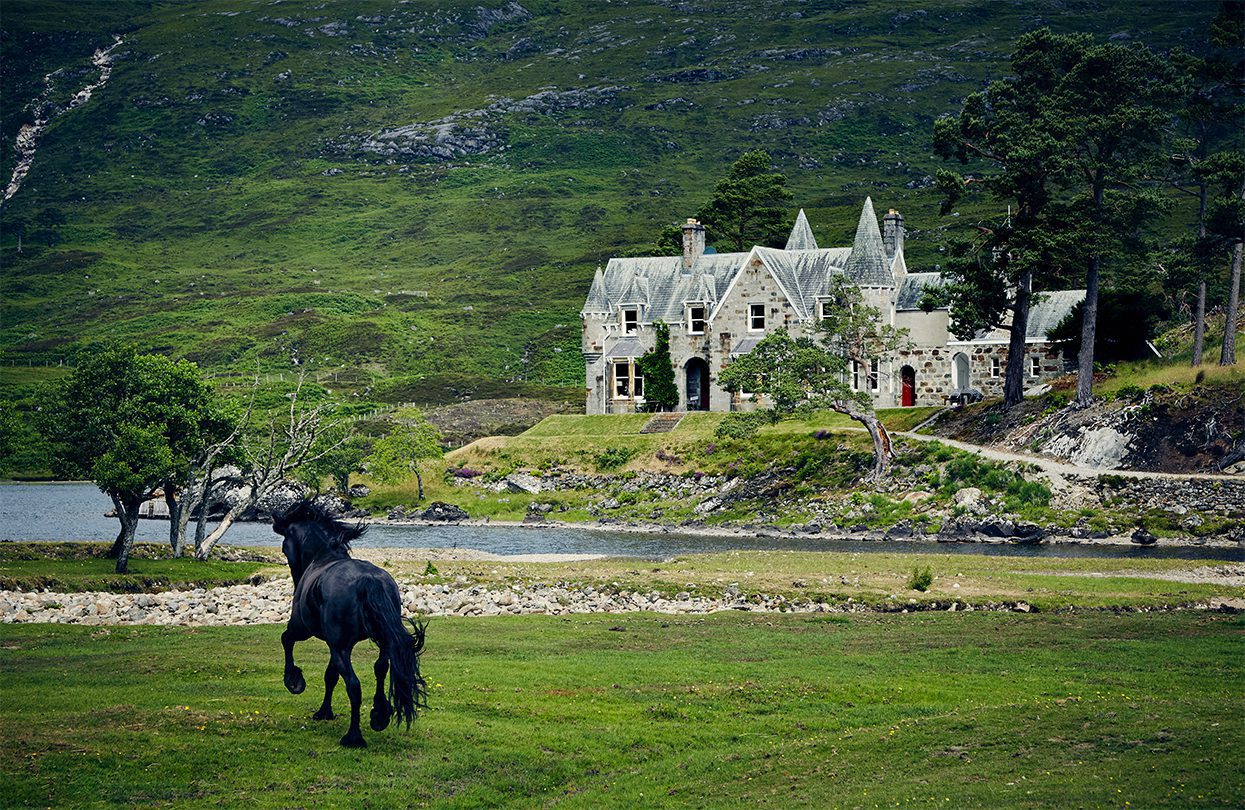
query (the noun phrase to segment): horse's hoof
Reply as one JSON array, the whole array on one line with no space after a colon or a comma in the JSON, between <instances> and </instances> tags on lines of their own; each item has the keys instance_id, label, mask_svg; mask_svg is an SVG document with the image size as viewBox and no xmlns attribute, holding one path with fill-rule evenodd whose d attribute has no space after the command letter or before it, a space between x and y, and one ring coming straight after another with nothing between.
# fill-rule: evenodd
<instances>
[{"instance_id":1,"label":"horse's hoof","mask_svg":"<svg viewBox=\"0 0 1245 810\"><path fill-rule=\"evenodd\" d=\"M353 734L348 733L340 739L340 743L343 747L352 748L364 748L368 745L361 734L357 732Z\"/></svg>"},{"instance_id":2,"label":"horse's hoof","mask_svg":"<svg viewBox=\"0 0 1245 810\"><path fill-rule=\"evenodd\" d=\"M300 668L295 668L291 671L287 671L284 678L285 685L288 691L295 695L300 694L306 689L306 683Z\"/></svg>"},{"instance_id":3,"label":"horse's hoof","mask_svg":"<svg viewBox=\"0 0 1245 810\"><path fill-rule=\"evenodd\" d=\"M379 732L385 730L389 724L392 714L391 708L387 704L375 706L372 710L370 716L370 727L375 731Z\"/></svg>"},{"instance_id":4,"label":"horse's hoof","mask_svg":"<svg viewBox=\"0 0 1245 810\"><path fill-rule=\"evenodd\" d=\"M318 721L330 721L335 719L335 715L331 709L326 710L320 709L315 712L312 716L312 719Z\"/></svg>"}]
</instances>

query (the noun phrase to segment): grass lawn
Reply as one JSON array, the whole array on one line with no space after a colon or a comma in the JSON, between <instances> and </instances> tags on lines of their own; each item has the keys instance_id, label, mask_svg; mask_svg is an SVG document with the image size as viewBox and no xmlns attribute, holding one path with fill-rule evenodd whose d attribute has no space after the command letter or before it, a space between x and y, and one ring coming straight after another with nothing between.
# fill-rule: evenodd
<instances>
[{"instance_id":1,"label":"grass lawn","mask_svg":"<svg viewBox=\"0 0 1245 810\"><path fill-rule=\"evenodd\" d=\"M45 625L0 627L0 668L5 698L0 704L0 806L144 805L353 806L700 806L747 805L842 807L1238 806L1245 789L1245 707L1241 617L1182 612L1142 615L911 614L833 617L724 614L701 618L632 615L433 620L425 662L433 708L408 732L367 733L367 751L340 749L344 718L323 725L308 720L319 699L316 673L326 661L322 644L303 644L298 656L312 686L299 697L281 688L280 627L200 629L79 628ZM371 687L370 654L359 648L365 695Z\"/></svg>"},{"instance_id":2,"label":"grass lawn","mask_svg":"<svg viewBox=\"0 0 1245 810\"><path fill-rule=\"evenodd\" d=\"M286 574L284 566L256 560L235 562L216 560L200 562L192 558L172 559L153 559L149 556L169 552L163 544L136 544L127 574L115 574L115 560L103 557L109 544L93 543L2 543L0 547L0 589L49 589L57 592L102 591L123 592L152 592L214 587L248 582L262 571L261 576ZM279 553L270 549L267 553L279 559Z\"/></svg>"}]
</instances>

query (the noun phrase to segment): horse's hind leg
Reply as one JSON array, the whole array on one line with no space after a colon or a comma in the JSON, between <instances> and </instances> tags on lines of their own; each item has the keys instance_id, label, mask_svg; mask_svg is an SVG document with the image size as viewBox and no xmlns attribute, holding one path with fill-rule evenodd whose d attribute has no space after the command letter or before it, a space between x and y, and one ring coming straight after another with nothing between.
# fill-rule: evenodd
<instances>
[{"instance_id":1,"label":"horse's hind leg","mask_svg":"<svg viewBox=\"0 0 1245 810\"><path fill-rule=\"evenodd\" d=\"M323 700L319 709L313 714L312 719L321 721L334 720L335 716L332 709L332 696L339 677L339 673L331 660L325 670L324 677L325 691Z\"/></svg>"},{"instance_id":2,"label":"horse's hind leg","mask_svg":"<svg viewBox=\"0 0 1245 810\"><path fill-rule=\"evenodd\" d=\"M382 649L379 657L374 666L374 670L376 678L376 690L370 718L370 726L375 731L383 731L389 724L392 713L392 707L386 697L384 685L389 666L388 654Z\"/></svg>"},{"instance_id":3,"label":"horse's hind leg","mask_svg":"<svg viewBox=\"0 0 1245 810\"><path fill-rule=\"evenodd\" d=\"M346 747L366 747L366 743L361 734L360 727L361 684L351 665L349 648L332 650L331 663L344 680L351 707L350 725L347 734L341 738L340 743Z\"/></svg>"}]
</instances>

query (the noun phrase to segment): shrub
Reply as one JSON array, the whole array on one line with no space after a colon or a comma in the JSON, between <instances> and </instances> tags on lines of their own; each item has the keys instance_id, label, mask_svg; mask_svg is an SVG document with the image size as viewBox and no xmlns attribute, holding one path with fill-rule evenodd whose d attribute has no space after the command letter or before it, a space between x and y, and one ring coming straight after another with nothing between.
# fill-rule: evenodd
<instances>
[{"instance_id":1,"label":"shrub","mask_svg":"<svg viewBox=\"0 0 1245 810\"><path fill-rule=\"evenodd\" d=\"M933 581L933 576L930 568L926 566L924 567L914 567L913 571L908 583L908 587L913 590L924 592L928 591Z\"/></svg>"},{"instance_id":2,"label":"shrub","mask_svg":"<svg viewBox=\"0 0 1245 810\"><path fill-rule=\"evenodd\" d=\"M1119 389L1116 393L1116 398L1126 400L1133 402L1137 402L1144 398L1146 391L1139 386L1131 384L1126 384Z\"/></svg>"},{"instance_id":3,"label":"shrub","mask_svg":"<svg viewBox=\"0 0 1245 810\"><path fill-rule=\"evenodd\" d=\"M636 455L637 450L633 448L621 447L612 447L598 454L595 458L595 462L597 467L602 470L615 469L623 465Z\"/></svg>"},{"instance_id":4,"label":"shrub","mask_svg":"<svg viewBox=\"0 0 1245 810\"><path fill-rule=\"evenodd\" d=\"M772 410L760 410L751 412L733 412L726 415L715 429L715 437L722 439L748 439L754 437L761 427L774 423L778 418Z\"/></svg>"},{"instance_id":5,"label":"shrub","mask_svg":"<svg viewBox=\"0 0 1245 810\"><path fill-rule=\"evenodd\" d=\"M449 471L453 477L465 479L472 479L483 475L480 471L475 470L465 467L456 469L452 469Z\"/></svg>"},{"instance_id":6,"label":"shrub","mask_svg":"<svg viewBox=\"0 0 1245 810\"><path fill-rule=\"evenodd\" d=\"M426 567L424 573L425 576L434 576L439 574L439 571L430 559L426 564Z\"/></svg>"}]
</instances>

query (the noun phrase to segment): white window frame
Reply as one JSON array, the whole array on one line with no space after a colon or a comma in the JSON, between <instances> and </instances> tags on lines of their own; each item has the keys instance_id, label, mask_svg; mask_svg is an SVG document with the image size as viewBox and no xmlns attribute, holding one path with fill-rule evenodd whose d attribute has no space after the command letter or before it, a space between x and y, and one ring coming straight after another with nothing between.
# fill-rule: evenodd
<instances>
[{"instance_id":1,"label":"white window frame","mask_svg":"<svg viewBox=\"0 0 1245 810\"><path fill-rule=\"evenodd\" d=\"M1000 358L996 356L992 356L991 359L990 374L991 378L997 379L1001 376L1002 368L1002 364Z\"/></svg>"},{"instance_id":2,"label":"white window frame","mask_svg":"<svg viewBox=\"0 0 1245 810\"><path fill-rule=\"evenodd\" d=\"M708 308L706 304L699 302L687 304L687 316L686 327L688 335L704 335L708 330ZM700 308L702 315L700 318L694 318L693 311ZM698 330L694 327L698 321L702 327Z\"/></svg>"},{"instance_id":3,"label":"white window frame","mask_svg":"<svg viewBox=\"0 0 1245 810\"><path fill-rule=\"evenodd\" d=\"M859 361L853 360L852 363L852 374L851 387L853 391L857 391L861 390L860 383L860 365Z\"/></svg>"},{"instance_id":4,"label":"white window frame","mask_svg":"<svg viewBox=\"0 0 1245 810\"><path fill-rule=\"evenodd\" d=\"M636 305L624 305L621 309L620 315L622 327L624 334L635 334L639 332L641 316L640 306ZM629 323L628 315L634 314L634 323Z\"/></svg>"},{"instance_id":5,"label":"white window frame","mask_svg":"<svg viewBox=\"0 0 1245 810\"><path fill-rule=\"evenodd\" d=\"M1035 354L1029 357L1030 377L1036 378L1041 376L1041 358Z\"/></svg>"},{"instance_id":6,"label":"white window frame","mask_svg":"<svg viewBox=\"0 0 1245 810\"><path fill-rule=\"evenodd\" d=\"M619 401L639 400L643 399L643 377L636 366L634 360L618 360L611 363L612 391L612 400Z\"/></svg>"},{"instance_id":7,"label":"white window frame","mask_svg":"<svg viewBox=\"0 0 1245 810\"><path fill-rule=\"evenodd\" d=\"M869 361L869 371L868 375L869 387L871 391L875 392L879 390L880 368L880 362L877 358Z\"/></svg>"},{"instance_id":8,"label":"white window frame","mask_svg":"<svg viewBox=\"0 0 1245 810\"><path fill-rule=\"evenodd\" d=\"M748 332L764 332L766 327L766 305L763 303L750 303L748 314ZM759 316L761 325L758 327L754 325ZM759 315L755 314L758 307L760 311Z\"/></svg>"}]
</instances>

